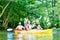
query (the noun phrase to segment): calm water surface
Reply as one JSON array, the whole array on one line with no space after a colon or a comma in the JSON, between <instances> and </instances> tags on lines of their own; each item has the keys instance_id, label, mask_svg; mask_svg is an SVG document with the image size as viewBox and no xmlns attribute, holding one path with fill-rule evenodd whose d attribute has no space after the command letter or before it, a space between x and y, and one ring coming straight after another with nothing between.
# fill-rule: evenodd
<instances>
[{"instance_id":1,"label":"calm water surface","mask_svg":"<svg viewBox=\"0 0 60 40\"><path fill-rule=\"evenodd\" d=\"M0 40L14 40L14 36L15 36L13 32L12 32L0 31Z\"/></svg>"},{"instance_id":2,"label":"calm water surface","mask_svg":"<svg viewBox=\"0 0 60 40\"><path fill-rule=\"evenodd\" d=\"M22 38L22 34L15 35L14 32L12 32L0 31L0 40L22 40ZM53 33L53 40L60 40L60 30L54 30ZM33 37L33 35L31 34L25 34L28 36L25 38L23 38L24 40L28 40L29 39L25 39L29 37L30 37L30 40L34 40ZM42 40L42 37L39 36L36 38L40 39L41 38ZM45 38L45 37L44 36L44 38Z\"/></svg>"},{"instance_id":3,"label":"calm water surface","mask_svg":"<svg viewBox=\"0 0 60 40\"><path fill-rule=\"evenodd\" d=\"M32 37L31 33L30 35L26 34L28 37L23 38L23 34L17 34L17 35L13 33L15 32L12 32L0 31L0 40L28 40L29 37L29 40L33 40Z\"/></svg>"}]
</instances>

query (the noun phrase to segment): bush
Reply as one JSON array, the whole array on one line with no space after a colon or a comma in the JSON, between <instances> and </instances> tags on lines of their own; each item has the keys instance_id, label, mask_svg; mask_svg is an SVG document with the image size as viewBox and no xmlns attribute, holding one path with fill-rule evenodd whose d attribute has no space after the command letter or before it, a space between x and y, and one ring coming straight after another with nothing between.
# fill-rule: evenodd
<instances>
[{"instance_id":1,"label":"bush","mask_svg":"<svg viewBox=\"0 0 60 40\"><path fill-rule=\"evenodd\" d=\"M0 26L0 30L6 30L8 28L5 26Z\"/></svg>"}]
</instances>

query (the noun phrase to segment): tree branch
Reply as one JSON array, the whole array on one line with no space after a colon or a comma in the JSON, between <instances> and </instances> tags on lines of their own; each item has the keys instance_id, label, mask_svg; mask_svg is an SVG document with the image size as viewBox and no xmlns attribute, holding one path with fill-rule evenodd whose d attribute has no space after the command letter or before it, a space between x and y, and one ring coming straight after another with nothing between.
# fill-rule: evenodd
<instances>
[{"instance_id":1,"label":"tree branch","mask_svg":"<svg viewBox=\"0 0 60 40\"><path fill-rule=\"evenodd\" d=\"M2 11L1 15L0 13L0 19L3 14L10 3L10 1L9 1Z\"/></svg>"}]
</instances>

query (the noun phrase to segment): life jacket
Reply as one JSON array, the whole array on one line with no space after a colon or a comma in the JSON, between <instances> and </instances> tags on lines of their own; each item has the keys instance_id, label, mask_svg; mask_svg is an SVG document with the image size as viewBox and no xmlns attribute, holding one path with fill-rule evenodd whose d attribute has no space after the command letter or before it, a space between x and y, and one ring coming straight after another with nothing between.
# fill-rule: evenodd
<instances>
[{"instance_id":1,"label":"life jacket","mask_svg":"<svg viewBox=\"0 0 60 40\"><path fill-rule=\"evenodd\" d=\"M43 30L43 28L38 27L37 30Z\"/></svg>"},{"instance_id":2,"label":"life jacket","mask_svg":"<svg viewBox=\"0 0 60 40\"><path fill-rule=\"evenodd\" d=\"M31 25L29 23L27 26L28 29L31 29Z\"/></svg>"}]
</instances>

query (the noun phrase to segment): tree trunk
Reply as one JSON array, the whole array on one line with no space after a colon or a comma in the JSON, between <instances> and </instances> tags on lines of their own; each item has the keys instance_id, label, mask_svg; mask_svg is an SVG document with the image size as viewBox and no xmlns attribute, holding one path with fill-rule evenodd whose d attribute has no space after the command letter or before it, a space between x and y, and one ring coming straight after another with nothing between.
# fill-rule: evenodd
<instances>
[{"instance_id":1,"label":"tree trunk","mask_svg":"<svg viewBox=\"0 0 60 40\"><path fill-rule=\"evenodd\" d=\"M10 1L9 1L2 11L1 15L0 13L0 18L1 18L4 12L10 3Z\"/></svg>"},{"instance_id":2,"label":"tree trunk","mask_svg":"<svg viewBox=\"0 0 60 40\"><path fill-rule=\"evenodd\" d=\"M5 17L5 20L3 20L3 27L4 25L7 29L8 24L8 20L10 15L11 8L8 14L6 19Z\"/></svg>"},{"instance_id":3,"label":"tree trunk","mask_svg":"<svg viewBox=\"0 0 60 40\"><path fill-rule=\"evenodd\" d=\"M51 23L52 27L56 26L54 24L54 17L55 13L54 9L55 5L55 0L52 0L52 9L53 7L52 13L53 17L52 15L52 25Z\"/></svg>"}]
</instances>

